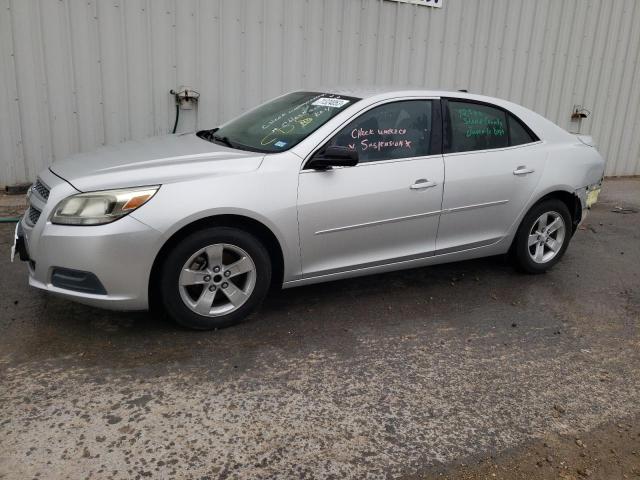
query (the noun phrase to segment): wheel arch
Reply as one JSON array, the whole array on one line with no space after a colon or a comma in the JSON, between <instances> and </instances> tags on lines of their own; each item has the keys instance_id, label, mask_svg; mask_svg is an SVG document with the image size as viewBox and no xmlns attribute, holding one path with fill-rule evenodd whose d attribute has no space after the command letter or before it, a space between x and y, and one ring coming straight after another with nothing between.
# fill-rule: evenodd
<instances>
[{"instance_id":1,"label":"wheel arch","mask_svg":"<svg viewBox=\"0 0 640 480\"><path fill-rule=\"evenodd\" d=\"M575 232L582 218L582 203L580 197L573 191L557 189L545 194L532 203L527 212L536 205L546 200L553 198L560 200L567 206L572 219L572 234Z\"/></svg>"},{"instance_id":2,"label":"wheel arch","mask_svg":"<svg viewBox=\"0 0 640 480\"><path fill-rule=\"evenodd\" d=\"M509 253L512 253L517 237L517 233L528 212L534 207L543 201L554 198L563 202L567 207L571 216L572 222L572 229L571 234L574 234L582 218L582 204L580 198L575 191L559 188L544 193L529 205L521 214L521 218L517 222L510 241Z\"/></svg>"},{"instance_id":3,"label":"wheel arch","mask_svg":"<svg viewBox=\"0 0 640 480\"><path fill-rule=\"evenodd\" d=\"M181 240L195 231L214 226L234 227L248 232L257 237L264 245L268 252L272 262L272 287L281 286L283 281L284 271L284 255L280 242L272 230L263 223L251 217L235 214L218 214L198 219L183 226L171 235L164 243L156 255L152 267L148 286L149 304L150 309L156 302L152 300L158 296L157 283L153 279L158 278L163 258Z\"/></svg>"}]
</instances>

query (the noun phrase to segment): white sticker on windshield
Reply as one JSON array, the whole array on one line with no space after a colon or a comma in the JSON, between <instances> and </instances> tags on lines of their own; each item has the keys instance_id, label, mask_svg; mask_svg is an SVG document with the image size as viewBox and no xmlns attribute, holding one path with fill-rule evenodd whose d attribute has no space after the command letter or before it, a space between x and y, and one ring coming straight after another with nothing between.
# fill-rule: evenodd
<instances>
[{"instance_id":1,"label":"white sticker on windshield","mask_svg":"<svg viewBox=\"0 0 640 480\"><path fill-rule=\"evenodd\" d=\"M350 102L349 100L334 98L323 97L318 99L311 104L314 106L322 106L326 107L339 108Z\"/></svg>"}]
</instances>

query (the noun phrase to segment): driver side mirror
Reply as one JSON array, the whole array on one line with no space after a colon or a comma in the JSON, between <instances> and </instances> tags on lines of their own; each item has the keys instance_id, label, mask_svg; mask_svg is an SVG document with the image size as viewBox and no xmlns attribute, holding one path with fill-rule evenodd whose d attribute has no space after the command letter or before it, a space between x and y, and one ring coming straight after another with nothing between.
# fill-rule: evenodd
<instances>
[{"instance_id":1,"label":"driver side mirror","mask_svg":"<svg viewBox=\"0 0 640 480\"><path fill-rule=\"evenodd\" d=\"M333 167L348 167L357 165L359 160L357 151L343 146L334 146L327 146L324 150L316 153L307 164L307 168L311 168L317 170L327 170Z\"/></svg>"}]
</instances>

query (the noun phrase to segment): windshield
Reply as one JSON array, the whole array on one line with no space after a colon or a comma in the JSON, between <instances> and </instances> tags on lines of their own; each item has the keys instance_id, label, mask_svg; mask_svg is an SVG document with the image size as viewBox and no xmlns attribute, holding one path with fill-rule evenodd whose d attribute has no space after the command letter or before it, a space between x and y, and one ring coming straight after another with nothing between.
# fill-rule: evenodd
<instances>
[{"instance_id":1,"label":"windshield","mask_svg":"<svg viewBox=\"0 0 640 480\"><path fill-rule=\"evenodd\" d=\"M300 142L330 119L359 100L358 98L315 92L294 92L273 100L231 121L220 128L209 131L198 132L198 136L207 140L227 145L232 148L244 149L268 153L280 152L289 149Z\"/></svg>"}]
</instances>

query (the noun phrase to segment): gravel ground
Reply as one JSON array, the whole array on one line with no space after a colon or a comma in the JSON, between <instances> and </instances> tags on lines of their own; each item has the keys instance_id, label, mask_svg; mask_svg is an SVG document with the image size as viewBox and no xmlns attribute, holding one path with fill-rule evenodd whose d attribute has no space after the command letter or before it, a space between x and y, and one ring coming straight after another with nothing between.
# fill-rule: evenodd
<instances>
[{"instance_id":1,"label":"gravel ground","mask_svg":"<svg viewBox=\"0 0 640 480\"><path fill-rule=\"evenodd\" d=\"M640 207L640 179L607 181L600 201L574 239L563 261L548 275L520 276L501 258L492 258L291 289L271 295L259 313L240 326L213 332L188 332L150 314L107 312L75 304L27 288L25 265L7 262L12 226L0 225L0 348L0 478L441 478L569 478L589 475L593 478L631 478L640 470L631 446L637 439L640 407L640 213L613 213L615 206ZM618 437L616 458L624 462L613 476L600 476L615 460L593 449ZM575 445L575 439L585 439L588 449Z\"/></svg>"}]
</instances>

